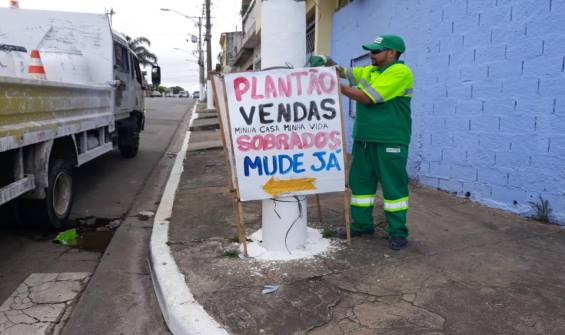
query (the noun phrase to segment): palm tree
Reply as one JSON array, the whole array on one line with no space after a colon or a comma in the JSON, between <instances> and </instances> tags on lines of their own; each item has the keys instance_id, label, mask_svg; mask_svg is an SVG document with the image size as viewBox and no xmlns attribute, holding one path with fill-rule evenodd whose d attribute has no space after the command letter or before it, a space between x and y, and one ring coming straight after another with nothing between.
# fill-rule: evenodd
<instances>
[{"instance_id":1,"label":"palm tree","mask_svg":"<svg viewBox=\"0 0 565 335\"><path fill-rule=\"evenodd\" d=\"M147 50L151 43L149 39L145 37L141 36L140 37L132 38L126 35L126 39L128 43L129 48L135 53L138 59L140 64L145 65L151 65L157 63L157 56L153 53Z\"/></svg>"}]
</instances>

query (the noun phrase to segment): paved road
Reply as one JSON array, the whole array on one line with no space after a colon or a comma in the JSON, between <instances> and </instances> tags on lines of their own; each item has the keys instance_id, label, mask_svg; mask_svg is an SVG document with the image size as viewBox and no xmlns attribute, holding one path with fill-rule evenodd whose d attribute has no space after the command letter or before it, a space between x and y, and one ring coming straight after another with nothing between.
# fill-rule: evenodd
<instances>
[{"instance_id":1,"label":"paved road","mask_svg":"<svg viewBox=\"0 0 565 335\"><path fill-rule=\"evenodd\" d=\"M122 159L116 150L83 166L76 171L76 186L77 194L71 218L77 222L104 223L118 219L122 226L113 238L105 254L99 246L92 250L78 250L55 244L51 242L55 234L35 229L0 226L0 302L4 301L30 273L61 272L90 272L94 274L74 313L70 323L76 318L80 319L80 309L97 307L89 305L97 299L97 291L113 292L119 284L121 292L127 292L132 281L124 280L118 283L99 277L98 272L106 267L105 262L113 263L108 250L114 250L113 254L125 253L120 264L109 266L118 271L127 272L133 268L142 278L132 280L144 282L138 285L148 291L142 294L149 309L144 312L153 314L145 319L151 320L154 324L152 328L156 334L164 331L157 305L153 299L150 279L145 268L145 259L150 230L146 227L150 222L144 222L145 227L132 234L125 229L141 210L155 210L172 161L167 155L178 136L184 136L184 130L177 131L183 120L187 119L192 103L191 99L156 98L146 100L147 117L146 128L142 135L140 151L136 158L128 160ZM89 311L88 318L93 319L93 311ZM103 322L109 327L108 319Z\"/></svg>"},{"instance_id":2,"label":"paved road","mask_svg":"<svg viewBox=\"0 0 565 335\"><path fill-rule=\"evenodd\" d=\"M146 103L147 120L145 130L142 134L140 151L136 159L123 159L117 149L100 159L94 160L80 169L78 175L79 184L76 191L82 195L76 199L71 217L75 219L93 217L110 219L123 217L131 206L134 199L141 190L149 174L167 149L175 131L190 105L192 105L192 99L166 98L147 98Z\"/></svg>"}]
</instances>

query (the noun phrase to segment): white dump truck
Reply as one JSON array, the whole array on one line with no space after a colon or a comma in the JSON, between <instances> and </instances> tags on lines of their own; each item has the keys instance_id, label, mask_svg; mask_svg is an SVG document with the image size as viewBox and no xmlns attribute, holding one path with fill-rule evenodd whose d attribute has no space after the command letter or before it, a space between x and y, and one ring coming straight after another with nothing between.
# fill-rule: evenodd
<instances>
[{"instance_id":1,"label":"white dump truck","mask_svg":"<svg viewBox=\"0 0 565 335\"><path fill-rule=\"evenodd\" d=\"M136 157L139 144L139 135L144 127L143 79L139 63L123 35L113 32L106 15L16 9L0 9L0 205L15 207L21 217L31 216L34 222L44 222L55 228L61 228L67 224L74 197L72 170L118 147L124 158ZM159 80L159 73L154 74L155 80Z\"/></svg>"}]
</instances>

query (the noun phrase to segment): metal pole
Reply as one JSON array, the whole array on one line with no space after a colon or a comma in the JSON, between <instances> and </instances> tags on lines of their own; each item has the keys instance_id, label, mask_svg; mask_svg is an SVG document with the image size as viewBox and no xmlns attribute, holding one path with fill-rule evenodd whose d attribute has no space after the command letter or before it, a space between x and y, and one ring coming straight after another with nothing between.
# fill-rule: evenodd
<instances>
[{"instance_id":1,"label":"metal pole","mask_svg":"<svg viewBox=\"0 0 565 335\"><path fill-rule=\"evenodd\" d=\"M204 65L202 43L202 16L197 17L193 16L189 16L170 8L161 8L162 11L173 12L195 22L198 26L198 50L199 56L198 54L199 74L199 80L200 88L199 86L200 97L200 101L204 101L205 88ZM198 18L198 21L194 20Z\"/></svg>"}]
</instances>

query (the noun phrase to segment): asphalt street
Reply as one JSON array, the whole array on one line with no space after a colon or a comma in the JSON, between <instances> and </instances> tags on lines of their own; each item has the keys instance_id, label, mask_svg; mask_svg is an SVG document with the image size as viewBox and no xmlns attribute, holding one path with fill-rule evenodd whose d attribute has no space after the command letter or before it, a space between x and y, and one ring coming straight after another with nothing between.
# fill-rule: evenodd
<instances>
[{"instance_id":1,"label":"asphalt street","mask_svg":"<svg viewBox=\"0 0 565 335\"><path fill-rule=\"evenodd\" d=\"M141 289L144 308L135 315L137 326L126 325L131 330L140 326L154 333L166 333L156 301L153 296L150 278L145 263L150 229L143 228L128 232L129 221L136 220L139 211L155 211L157 205L174 156L168 153L175 144L176 137L185 135L181 125L188 118L193 103L192 99L166 98L147 98L146 103L146 128L142 134L139 155L132 159L123 159L117 149L75 170L75 185L76 195L71 220L80 225L100 226L110 222L121 223L115 234L105 232L104 239L111 239L108 249L103 251L108 241L103 241L95 247L84 250L66 247L52 242L55 232L31 228L31 221L19 225L3 220L0 230L0 302L6 300L18 286L32 273L86 272L94 273L69 321L71 329L74 319L78 319L82 330L88 329L89 324L81 321L81 311L99 329L101 323L115 330L122 327L108 320L102 312L97 313L95 309L103 307L96 303L108 298L102 292L120 295L116 291L128 294L134 286ZM119 281L103 278L113 274L97 275L105 267L104 263L117 260L121 263L108 266L118 272L127 273L128 279ZM123 321L133 314L122 313L118 320ZM112 248L118 252L109 253ZM128 306L130 312L136 309Z\"/></svg>"}]
</instances>

